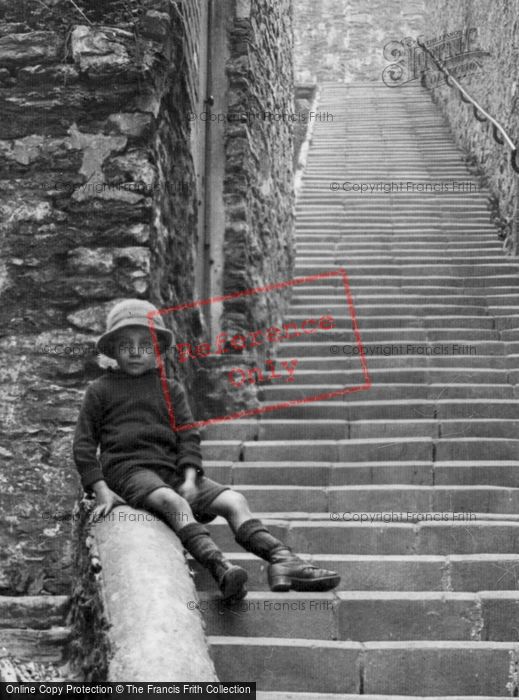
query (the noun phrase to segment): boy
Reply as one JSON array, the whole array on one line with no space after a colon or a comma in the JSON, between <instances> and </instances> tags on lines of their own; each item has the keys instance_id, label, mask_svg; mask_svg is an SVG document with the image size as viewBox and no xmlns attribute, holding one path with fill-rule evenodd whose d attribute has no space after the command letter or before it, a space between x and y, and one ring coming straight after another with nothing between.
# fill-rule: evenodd
<instances>
[{"instance_id":1,"label":"boy","mask_svg":"<svg viewBox=\"0 0 519 700\"><path fill-rule=\"evenodd\" d=\"M74 458L84 489L96 493L96 506L91 514L94 520L109 513L113 507L125 503L157 513L176 533L184 547L193 557L209 570L217 582L225 600L241 600L246 594L246 571L225 559L204 525L219 515L227 520L238 543L246 549L269 562L268 579L272 591L300 590L325 591L338 585L340 578L335 572L317 568L294 555L289 547L275 538L259 520L254 518L243 495L206 477L202 465L199 430L193 429L175 432L171 427L156 362L147 313L157 309L144 300L130 299L118 303L107 316L106 331L97 342L97 349L117 361L118 368L107 372L88 386L79 415L73 445ZM177 425L192 423L193 419L182 384L169 378L168 383ZM162 354L172 345L173 335L159 315L153 318ZM100 445L99 461L96 455Z\"/></svg>"}]
</instances>

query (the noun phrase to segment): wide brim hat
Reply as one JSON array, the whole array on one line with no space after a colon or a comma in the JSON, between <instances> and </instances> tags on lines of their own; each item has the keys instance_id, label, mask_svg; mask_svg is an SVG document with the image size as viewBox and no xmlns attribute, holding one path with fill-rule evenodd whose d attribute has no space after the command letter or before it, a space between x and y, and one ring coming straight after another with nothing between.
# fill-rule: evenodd
<instances>
[{"instance_id":1,"label":"wide brim hat","mask_svg":"<svg viewBox=\"0 0 519 700\"><path fill-rule=\"evenodd\" d=\"M101 353L115 359L115 338L119 331L126 327L135 326L150 330L150 320L147 314L154 311L152 319L155 331L163 349L169 348L173 341L173 333L165 327L162 317L154 305L144 300L134 299L129 299L120 302L113 307L107 316L106 331L97 341L96 348Z\"/></svg>"}]
</instances>

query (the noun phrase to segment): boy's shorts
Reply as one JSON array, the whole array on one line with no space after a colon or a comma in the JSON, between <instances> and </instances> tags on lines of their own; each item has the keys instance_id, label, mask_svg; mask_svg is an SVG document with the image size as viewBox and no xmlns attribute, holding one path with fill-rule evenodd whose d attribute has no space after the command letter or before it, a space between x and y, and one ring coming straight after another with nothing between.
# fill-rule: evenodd
<instances>
[{"instance_id":1,"label":"boy's shorts","mask_svg":"<svg viewBox=\"0 0 519 700\"><path fill-rule=\"evenodd\" d=\"M108 486L125 500L131 506L135 508L144 508L143 501L152 491L162 487L169 487L175 490L184 482L184 475L174 468L159 465L146 467L137 465L128 467L121 465L110 469L105 477ZM209 523L217 516L210 511L210 504L219 494L231 488L202 475L197 475L196 482L199 492L196 498L190 504L192 510L196 520L201 523Z\"/></svg>"}]
</instances>

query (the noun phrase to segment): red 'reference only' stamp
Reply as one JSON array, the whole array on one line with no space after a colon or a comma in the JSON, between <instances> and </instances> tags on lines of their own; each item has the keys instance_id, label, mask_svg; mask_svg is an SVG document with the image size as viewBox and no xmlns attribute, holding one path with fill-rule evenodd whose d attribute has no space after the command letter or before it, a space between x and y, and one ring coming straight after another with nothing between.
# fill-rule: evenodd
<instances>
[{"instance_id":1,"label":"red 'reference only' stamp","mask_svg":"<svg viewBox=\"0 0 519 700\"><path fill-rule=\"evenodd\" d=\"M347 273L342 267L334 270L220 296L185 303L149 312L147 315L171 427L176 432L260 414L288 407L327 399L371 388L372 384L358 326ZM273 290L291 286L297 286L337 277L341 278L347 308L364 382L305 397L282 401L255 408L241 410L231 414L197 421L177 426L168 385L168 380L154 321L155 317L257 294L265 294ZM317 318L306 318L300 323L295 322L283 323L281 328L276 326L233 336L226 332L218 333L213 343L204 343L194 346L189 343L175 343L179 362L215 356L220 356L229 352L225 347L227 343L235 350L245 350L267 343L278 343L295 339L305 339L313 334L339 330L336 318L331 314L324 314ZM286 383L294 383L299 360L294 358L289 360L278 360L281 367L277 368L274 360L266 359L265 368L255 367L247 370L240 367L231 368L228 372L228 382L237 389L247 383L262 382L267 374L270 380L283 378Z\"/></svg>"}]
</instances>

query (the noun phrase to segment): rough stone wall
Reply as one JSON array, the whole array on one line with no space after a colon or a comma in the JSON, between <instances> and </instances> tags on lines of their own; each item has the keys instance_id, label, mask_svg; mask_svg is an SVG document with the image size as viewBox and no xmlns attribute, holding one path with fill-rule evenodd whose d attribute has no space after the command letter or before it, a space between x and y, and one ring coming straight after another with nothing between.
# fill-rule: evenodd
<instances>
[{"instance_id":1,"label":"rough stone wall","mask_svg":"<svg viewBox=\"0 0 519 700\"><path fill-rule=\"evenodd\" d=\"M0 283L2 343L1 357L0 456L3 462L0 509L3 525L0 543L2 562L1 591L13 593L66 592L70 585L71 556L69 523L64 520L72 507L77 479L71 457L71 435L86 382L98 374L98 359L92 354L93 342L103 327L106 311L116 299L132 296L149 298L160 306L192 298L196 195L188 135L187 113L191 107L185 80L181 79L182 43L180 8L168 0L79 2L83 15L67 0L11 2L0 1L1 122L0 126L2 243ZM176 331L180 337L198 340L201 328L192 317Z\"/></svg>"},{"instance_id":2,"label":"rough stone wall","mask_svg":"<svg viewBox=\"0 0 519 700\"><path fill-rule=\"evenodd\" d=\"M230 55L227 67L229 113L249 113L248 118L239 123L231 119L227 124L225 133L226 167L224 186L224 202L226 209L224 294L287 280L292 275L294 259L293 238L293 172L292 168L293 124L281 115L294 112L294 94L292 46L292 0L248 0L237 2L234 22L230 29ZM261 328L280 318L282 309L275 300L278 294L268 294L266 306L257 296L245 311L242 302L227 302L224 313L224 328Z\"/></svg>"},{"instance_id":3,"label":"rough stone wall","mask_svg":"<svg viewBox=\"0 0 519 700\"><path fill-rule=\"evenodd\" d=\"M476 28L478 33L476 45L491 55L480 60L481 68L461 76L458 80L481 105L486 110L501 123L515 143L519 144L519 44L519 0L494 0L490 3L483 0L438 0L430 13L427 24L427 36L436 37L448 32ZM495 143L490 129L475 119L471 108L463 103L455 90L448 88L443 82L432 90L433 97L443 110L459 145L467 151L484 173L490 189L497 201L497 215L503 227L506 248L510 250L514 247L511 224L517 197L516 185L519 175L513 172L509 160L510 150Z\"/></svg>"},{"instance_id":4,"label":"rough stone wall","mask_svg":"<svg viewBox=\"0 0 519 700\"><path fill-rule=\"evenodd\" d=\"M0 258L0 458L2 462L0 500L0 592L11 594L69 593L73 560L69 517L77 492L78 480L71 456L72 433L86 383L100 373L100 360L92 351L108 310L120 297L146 297L162 308L194 299L198 196L188 115L195 109L199 9L198 0L0 0L0 207L2 251ZM250 123L229 122L225 128L225 294L290 278L292 258L292 124L256 118ZM229 31L228 100L231 109L293 111L290 0L230 0L234 13ZM192 392L194 416L203 419L256 403L257 386L246 385L241 393L225 392L219 367L208 372L195 361L182 366L172 353L173 369ZM266 302L249 297L224 307L220 326L231 333L271 325L282 316L286 293L272 293ZM180 340L196 345L208 339L201 312L194 311L165 319ZM256 357L233 357L232 365L256 364Z\"/></svg>"},{"instance_id":5,"label":"rough stone wall","mask_svg":"<svg viewBox=\"0 0 519 700\"><path fill-rule=\"evenodd\" d=\"M292 42L292 0L236 0L229 28L229 57L226 68L228 78L227 115L224 132L225 148L225 171L223 193L225 211L223 295L286 281L293 277L294 255L293 226L294 212L293 189L293 123L287 115L294 115L294 94ZM220 327L231 336L279 324L289 301L289 288L282 289L224 301ZM220 402L235 410L257 405L257 384L245 384L240 391L228 386L226 376L229 366L240 364L245 367L261 366L265 358L275 356L275 346L266 343L258 347L223 359L212 364L218 368L213 375L222 377L214 394L223 396Z\"/></svg>"},{"instance_id":6,"label":"rough stone wall","mask_svg":"<svg viewBox=\"0 0 519 700\"><path fill-rule=\"evenodd\" d=\"M73 540L74 544L74 571L69 610L67 615L66 624L71 628L71 638L68 646L66 659L69 678L91 682L99 682L107 679L109 662L113 654L113 647L108 633L111 623L106 608L106 604L100 582L102 571L98 550L93 533L94 526L88 520L94 504L92 499L78 500L74 510Z\"/></svg>"},{"instance_id":7,"label":"rough stone wall","mask_svg":"<svg viewBox=\"0 0 519 700\"><path fill-rule=\"evenodd\" d=\"M383 46L391 40L410 36L415 37L424 32L424 0L327 0L297 0L294 6L295 16L295 54L296 80L304 82L315 80L320 83L327 81L349 82L356 81L380 81L382 72L387 62L383 57Z\"/></svg>"}]
</instances>

